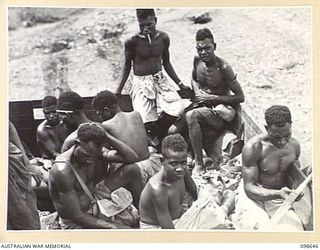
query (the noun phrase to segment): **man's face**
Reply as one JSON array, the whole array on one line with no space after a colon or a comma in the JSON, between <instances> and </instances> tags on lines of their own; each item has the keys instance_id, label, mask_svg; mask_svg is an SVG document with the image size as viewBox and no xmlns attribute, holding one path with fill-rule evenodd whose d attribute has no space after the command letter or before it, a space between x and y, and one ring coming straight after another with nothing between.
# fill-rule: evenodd
<instances>
[{"instance_id":1,"label":"man's face","mask_svg":"<svg viewBox=\"0 0 320 250\"><path fill-rule=\"evenodd\" d=\"M174 179L179 179L183 178L187 170L187 152L185 151L174 151L169 149L167 153L164 157L163 163L165 170L168 175L169 176Z\"/></svg>"},{"instance_id":2,"label":"man's face","mask_svg":"<svg viewBox=\"0 0 320 250\"><path fill-rule=\"evenodd\" d=\"M199 56L204 62L208 62L212 60L214 55L215 45L213 42L213 40L209 38L205 38L204 40L197 41L196 44L196 48Z\"/></svg>"},{"instance_id":3,"label":"man's face","mask_svg":"<svg viewBox=\"0 0 320 250\"><path fill-rule=\"evenodd\" d=\"M101 158L102 154L102 145L99 145L92 141L86 142L81 141L80 140L79 145L77 148L77 159L81 162L85 164L92 165L96 163Z\"/></svg>"},{"instance_id":4,"label":"man's face","mask_svg":"<svg viewBox=\"0 0 320 250\"><path fill-rule=\"evenodd\" d=\"M96 109L96 113L99 118L102 122L105 121L109 120L110 119L115 115L113 114L112 113L109 108L99 108L101 109Z\"/></svg>"},{"instance_id":5,"label":"man's face","mask_svg":"<svg viewBox=\"0 0 320 250\"><path fill-rule=\"evenodd\" d=\"M71 132L75 131L78 127L77 119L74 117L74 113L73 111L69 111L59 110L59 116L60 116L68 131Z\"/></svg>"},{"instance_id":6,"label":"man's face","mask_svg":"<svg viewBox=\"0 0 320 250\"><path fill-rule=\"evenodd\" d=\"M291 125L290 123L286 123L285 126L281 127L278 127L274 125L266 127L271 143L278 148L282 149L283 148L287 147L288 144L291 136L292 131L291 129Z\"/></svg>"},{"instance_id":7,"label":"man's face","mask_svg":"<svg viewBox=\"0 0 320 250\"><path fill-rule=\"evenodd\" d=\"M153 16L149 16L144 19L138 19L138 20L140 31L144 36L150 35L152 37L154 36L156 28L156 18Z\"/></svg>"},{"instance_id":8,"label":"man's face","mask_svg":"<svg viewBox=\"0 0 320 250\"><path fill-rule=\"evenodd\" d=\"M43 109L44 116L47 121L48 124L52 126L59 124L59 115L56 110L56 106L54 105L49 106L44 108Z\"/></svg>"}]
</instances>

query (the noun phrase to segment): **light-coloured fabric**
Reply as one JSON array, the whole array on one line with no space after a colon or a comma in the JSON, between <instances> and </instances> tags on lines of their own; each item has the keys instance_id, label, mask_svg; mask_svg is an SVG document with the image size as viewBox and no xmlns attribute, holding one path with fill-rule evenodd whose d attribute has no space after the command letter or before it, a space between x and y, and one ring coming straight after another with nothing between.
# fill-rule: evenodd
<instances>
[{"instance_id":1,"label":"light-coloured fabric","mask_svg":"<svg viewBox=\"0 0 320 250\"><path fill-rule=\"evenodd\" d=\"M160 225L156 225L145 223L141 221L140 222L140 229L146 230L153 229L161 229L161 226Z\"/></svg>"},{"instance_id":2,"label":"light-coloured fabric","mask_svg":"<svg viewBox=\"0 0 320 250\"><path fill-rule=\"evenodd\" d=\"M60 217L59 218L59 225L62 230L75 229L82 229L84 228L80 226L75 223L70 219L64 219Z\"/></svg>"},{"instance_id":3,"label":"light-coloured fabric","mask_svg":"<svg viewBox=\"0 0 320 250\"><path fill-rule=\"evenodd\" d=\"M223 193L223 189L213 185L207 184L203 184L200 186L198 186L199 190L198 194L198 198L186 212L181 216L179 220L175 225L175 229L205 229L226 228L230 228L231 222L227 218L227 216L223 210L220 206L221 201Z\"/></svg>"},{"instance_id":4,"label":"light-coloured fabric","mask_svg":"<svg viewBox=\"0 0 320 250\"><path fill-rule=\"evenodd\" d=\"M156 225L147 223L140 221L140 229L147 230L161 229L161 226L160 225ZM179 219L177 219L173 221L174 226L176 226L176 225L179 221Z\"/></svg>"},{"instance_id":5,"label":"light-coloured fabric","mask_svg":"<svg viewBox=\"0 0 320 250\"><path fill-rule=\"evenodd\" d=\"M182 99L179 95L173 83L168 80L161 71L153 75L139 76L134 75L133 78L132 87L130 93L132 99L133 109L139 112L142 118L144 123L150 122L158 120L158 117L163 111L168 114L174 116L180 117L187 106L190 105L191 101L187 99Z\"/></svg>"},{"instance_id":6,"label":"light-coloured fabric","mask_svg":"<svg viewBox=\"0 0 320 250\"><path fill-rule=\"evenodd\" d=\"M254 201L247 196L244 189L243 179L239 185L236 191L236 197L235 212L232 216L233 222L236 229L243 230L250 230L273 231L303 231L303 227L301 221L296 213L291 209L287 212L277 224L273 224L271 221L272 216L273 216L279 207L283 204L283 200L277 199L278 200L260 201Z\"/></svg>"}]
</instances>

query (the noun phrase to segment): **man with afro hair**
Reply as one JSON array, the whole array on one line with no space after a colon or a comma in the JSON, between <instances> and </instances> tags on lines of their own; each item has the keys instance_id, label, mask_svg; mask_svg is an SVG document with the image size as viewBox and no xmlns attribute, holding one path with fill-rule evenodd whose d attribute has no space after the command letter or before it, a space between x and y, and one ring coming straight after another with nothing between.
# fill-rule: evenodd
<instances>
[{"instance_id":1,"label":"man with afro hair","mask_svg":"<svg viewBox=\"0 0 320 250\"><path fill-rule=\"evenodd\" d=\"M301 222L299 218L292 209L287 212L276 226L271 220L271 218L284 201L293 191L287 187L287 179L290 168L295 161L299 161L300 151L300 143L294 138L290 136L292 132L291 127L292 123L291 114L287 106L275 105L267 109L265 113L266 129L266 133L257 135L250 139L245 145L242 152L242 166L243 185L239 185L234 224L240 229L249 230L283 230L290 231L303 230Z\"/></svg>"},{"instance_id":2,"label":"man with afro hair","mask_svg":"<svg viewBox=\"0 0 320 250\"><path fill-rule=\"evenodd\" d=\"M120 187L125 187L132 193L134 205L138 206L140 193L142 188L141 182L137 181L140 177L140 173L138 168L131 164L137 160L136 154L124 143L119 141L109 134L97 123L82 123L76 131L77 136L72 147L57 157L49 174L49 188L50 194L56 209L60 217L60 226L64 229L80 229L78 228L91 229L128 228L125 226L114 223L97 212L97 208L93 202L93 196L97 194L97 185L104 183L111 192ZM116 172L107 167L110 162L123 162L128 163ZM107 150L102 146L107 143L115 149L113 150ZM109 182L105 183L106 176L109 176Z\"/></svg>"},{"instance_id":3,"label":"man with afro hair","mask_svg":"<svg viewBox=\"0 0 320 250\"><path fill-rule=\"evenodd\" d=\"M42 101L42 106L45 119L37 128L37 140L40 151L43 158L50 159L54 159L60 153L62 145L64 141L68 134L68 129L67 131L65 124L61 120L57 111L57 101L56 97L52 96L46 96Z\"/></svg>"}]
</instances>

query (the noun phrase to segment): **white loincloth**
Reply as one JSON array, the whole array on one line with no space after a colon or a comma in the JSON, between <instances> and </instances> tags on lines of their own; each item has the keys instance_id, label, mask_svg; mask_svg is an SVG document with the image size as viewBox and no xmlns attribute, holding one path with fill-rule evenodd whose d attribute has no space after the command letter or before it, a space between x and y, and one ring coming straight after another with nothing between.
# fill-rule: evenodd
<instances>
[{"instance_id":1,"label":"white loincloth","mask_svg":"<svg viewBox=\"0 0 320 250\"><path fill-rule=\"evenodd\" d=\"M158 116L163 112L173 116L180 117L187 106L190 105L191 101L187 99L182 99L177 92L175 86L165 77L161 71L153 75L139 76L134 75L133 77L132 88L130 94L132 99L133 109L139 112L142 118L144 123L150 122L158 120Z\"/></svg>"}]
</instances>

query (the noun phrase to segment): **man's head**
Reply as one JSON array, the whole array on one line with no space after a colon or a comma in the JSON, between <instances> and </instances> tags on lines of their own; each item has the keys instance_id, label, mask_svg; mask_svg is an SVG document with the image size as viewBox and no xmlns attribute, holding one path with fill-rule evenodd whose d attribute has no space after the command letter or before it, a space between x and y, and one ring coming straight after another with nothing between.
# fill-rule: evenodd
<instances>
[{"instance_id":1,"label":"man's head","mask_svg":"<svg viewBox=\"0 0 320 250\"><path fill-rule=\"evenodd\" d=\"M268 133L269 138L272 144L273 144L278 148L285 148L287 145L291 136L292 131L291 130L291 125L292 123L290 110L286 106L278 105L274 105L267 109L265 113L266 126L265 127Z\"/></svg>"},{"instance_id":2,"label":"man's head","mask_svg":"<svg viewBox=\"0 0 320 250\"><path fill-rule=\"evenodd\" d=\"M154 9L137 9L136 12L139 24L139 26L141 34L145 35L145 36L149 35L152 37L154 36L156 31L156 27L157 19L155 15Z\"/></svg>"},{"instance_id":3,"label":"man's head","mask_svg":"<svg viewBox=\"0 0 320 250\"><path fill-rule=\"evenodd\" d=\"M69 91L61 94L58 99L58 111L63 120L63 121L66 125L66 126L69 131L73 131L77 129L78 125L77 117L78 117L84 105L83 100L81 96L75 92L71 91Z\"/></svg>"},{"instance_id":4,"label":"man's head","mask_svg":"<svg viewBox=\"0 0 320 250\"><path fill-rule=\"evenodd\" d=\"M206 28L202 28L204 29L199 29L196 34L196 47L199 57L206 63L212 61L215 55L214 52L216 48L216 44L214 41L213 35L212 34L210 30Z\"/></svg>"},{"instance_id":5,"label":"man's head","mask_svg":"<svg viewBox=\"0 0 320 250\"><path fill-rule=\"evenodd\" d=\"M111 92L107 90L99 92L93 99L92 102L92 106L101 120L104 121L111 119L116 113L118 106L118 100L116 96Z\"/></svg>"},{"instance_id":6,"label":"man's head","mask_svg":"<svg viewBox=\"0 0 320 250\"><path fill-rule=\"evenodd\" d=\"M99 125L95 123L84 123L79 126L77 133L77 139L75 140L75 144L77 147L75 152L76 158L77 156L78 161L83 162L87 164L94 164L102 155L102 146L106 139L106 133L103 128Z\"/></svg>"},{"instance_id":7,"label":"man's head","mask_svg":"<svg viewBox=\"0 0 320 250\"><path fill-rule=\"evenodd\" d=\"M51 125L52 126L59 124L59 116L56 110L57 110L57 101L56 97L52 96L46 96L42 101L42 106L44 115L46 120L47 120L47 124Z\"/></svg>"},{"instance_id":8,"label":"man's head","mask_svg":"<svg viewBox=\"0 0 320 250\"><path fill-rule=\"evenodd\" d=\"M179 134L173 134L165 137L162 142L162 153L163 157L162 162L164 166L164 168L166 172L170 178L178 179L183 178L186 172L187 168L187 145L183 137Z\"/></svg>"}]
</instances>

